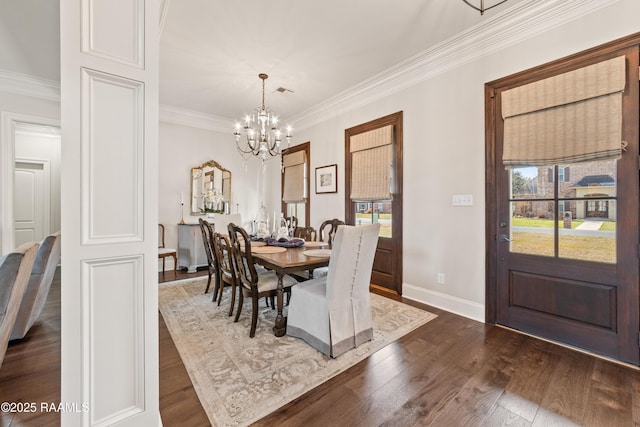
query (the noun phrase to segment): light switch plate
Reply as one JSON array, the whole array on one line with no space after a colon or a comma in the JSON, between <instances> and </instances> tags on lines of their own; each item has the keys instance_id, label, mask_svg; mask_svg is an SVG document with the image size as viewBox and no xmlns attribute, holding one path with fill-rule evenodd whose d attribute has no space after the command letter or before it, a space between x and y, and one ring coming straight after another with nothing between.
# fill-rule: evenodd
<instances>
[{"instance_id":1,"label":"light switch plate","mask_svg":"<svg viewBox=\"0 0 640 427\"><path fill-rule=\"evenodd\" d=\"M471 195L453 195L452 198L452 205L455 206L472 206L473 204L473 196Z\"/></svg>"}]
</instances>

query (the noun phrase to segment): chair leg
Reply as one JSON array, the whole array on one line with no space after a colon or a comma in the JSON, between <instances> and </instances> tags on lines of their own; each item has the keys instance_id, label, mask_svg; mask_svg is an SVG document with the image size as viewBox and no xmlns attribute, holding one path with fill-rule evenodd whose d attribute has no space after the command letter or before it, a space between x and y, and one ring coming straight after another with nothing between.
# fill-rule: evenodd
<instances>
[{"instance_id":1,"label":"chair leg","mask_svg":"<svg viewBox=\"0 0 640 427\"><path fill-rule=\"evenodd\" d=\"M237 284L233 283L231 285L231 299L229 311L229 316L232 316L235 303L236 293L236 285Z\"/></svg>"},{"instance_id":2,"label":"chair leg","mask_svg":"<svg viewBox=\"0 0 640 427\"><path fill-rule=\"evenodd\" d=\"M250 338L254 338L257 325L258 309L258 302L259 298L255 297L253 298L252 299L252 317L251 321Z\"/></svg>"},{"instance_id":3,"label":"chair leg","mask_svg":"<svg viewBox=\"0 0 640 427\"><path fill-rule=\"evenodd\" d=\"M219 290L221 294L222 292L222 290L221 289L223 285L218 275L216 275L216 276L213 293L212 298L212 302L215 302L218 298L218 292Z\"/></svg>"},{"instance_id":4,"label":"chair leg","mask_svg":"<svg viewBox=\"0 0 640 427\"><path fill-rule=\"evenodd\" d=\"M217 304L219 307L223 296L224 286L225 288L225 283L223 282L221 282L219 286L219 294L217 300Z\"/></svg>"},{"instance_id":5,"label":"chair leg","mask_svg":"<svg viewBox=\"0 0 640 427\"><path fill-rule=\"evenodd\" d=\"M208 272L208 280L204 293L207 294L210 288L212 277L211 269L209 269Z\"/></svg>"},{"instance_id":6,"label":"chair leg","mask_svg":"<svg viewBox=\"0 0 640 427\"><path fill-rule=\"evenodd\" d=\"M162 271L164 275L165 272L165 257L162 257Z\"/></svg>"},{"instance_id":7,"label":"chair leg","mask_svg":"<svg viewBox=\"0 0 640 427\"><path fill-rule=\"evenodd\" d=\"M174 262L174 273L177 272L177 258L175 254L172 255ZM164 258L163 260L163 273L164 271Z\"/></svg>"},{"instance_id":8,"label":"chair leg","mask_svg":"<svg viewBox=\"0 0 640 427\"><path fill-rule=\"evenodd\" d=\"M243 306L244 296L242 287L238 287L239 289L239 302L237 312L235 317L234 322L238 322L242 309Z\"/></svg>"}]
</instances>

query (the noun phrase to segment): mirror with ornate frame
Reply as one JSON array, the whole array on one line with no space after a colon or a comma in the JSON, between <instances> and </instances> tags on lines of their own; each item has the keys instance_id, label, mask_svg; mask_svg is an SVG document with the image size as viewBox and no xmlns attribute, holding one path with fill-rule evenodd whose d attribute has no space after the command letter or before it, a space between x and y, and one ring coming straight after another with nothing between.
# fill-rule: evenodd
<instances>
[{"instance_id":1,"label":"mirror with ornate frame","mask_svg":"<svg viewBox=\"0 0 640 427\"><path fill-rule=\"evenodd\" d=\"M225 213L225 204L228 208L231 197L231 172L223 167L215 161L211 160L199 166L192 168L190 176L191 182L191 215L202 215L208 213Z\"/></svg>"}]
</instances>

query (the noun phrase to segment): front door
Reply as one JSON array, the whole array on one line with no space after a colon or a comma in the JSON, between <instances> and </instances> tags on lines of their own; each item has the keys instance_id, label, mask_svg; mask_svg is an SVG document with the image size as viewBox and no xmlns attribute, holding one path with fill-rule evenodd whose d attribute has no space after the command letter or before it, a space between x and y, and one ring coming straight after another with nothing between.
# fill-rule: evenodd
<instances>
[{"instance_id":1,"label":"front door","mask_svg":"<svg viewBox=\"0 0 640 427\"><path fill-rule=\"evenodd\" d=\"M487 321L638 365L640 361L638 344L639 310L638 214L639 210L638 135L638 40L636 36L563 60L487 84L487 276ZM501 114L501 93L505 90L602 61L619 55L626 55L626 86L622 96L622 139L628 143L621 159L572 163L570 177L564 172L569 165L505 168L502 162L504 121ZM581 185L605 177L613 191L599 194L581 191Z\"/></svg>"}]
</instances>

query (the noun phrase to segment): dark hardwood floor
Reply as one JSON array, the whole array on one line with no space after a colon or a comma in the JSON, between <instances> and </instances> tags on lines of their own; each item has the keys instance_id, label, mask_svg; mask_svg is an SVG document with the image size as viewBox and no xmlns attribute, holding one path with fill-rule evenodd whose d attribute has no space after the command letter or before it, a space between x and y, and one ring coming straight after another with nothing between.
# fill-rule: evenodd
<instances>
[{"instance_id":1,"label":"dark hardwood floor","mask_svg":"<svg viewBox=\"0 0 640 427\"><path fill-rule=\"evenodd\" d=\"M547 426L551 425L640 426L640 371L494 326L482 324L444 311L407 301L436 313L439 317L386 347L365 360L261 420L255 425L302 426L370 426L374 425L395 426L423 425L450 426ZM10 345L0 372L0 402L60 402L60 284L58 279L54 284L41 319L23 341ZM170 336L160 315L160 407L164 426L205 426L209 424ZM55 426L60 424L59 414L37 412L32 414L0 414L0 426ZM174 280L173 271L159 277L160 281ZM178 272L178 278L188 277Z\"/></svg>"}]
</instances>

